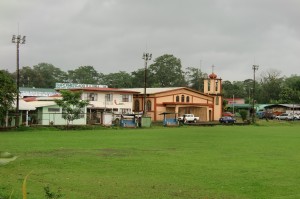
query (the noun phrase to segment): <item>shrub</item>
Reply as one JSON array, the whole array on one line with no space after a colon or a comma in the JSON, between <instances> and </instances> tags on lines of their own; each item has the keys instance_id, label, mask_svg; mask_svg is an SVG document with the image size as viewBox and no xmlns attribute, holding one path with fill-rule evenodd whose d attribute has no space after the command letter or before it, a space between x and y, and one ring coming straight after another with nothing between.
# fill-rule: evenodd
<instances>
[{"instance_id":1,"label":"shrub","mask_svg":"<svg viewBox=\"0 0 300 199\"><path fill-rule=\"evenodd\" d=\"M247 114L248 114L246 110L240 110L239 112L243 121L245 121L247 118Z\"/></svg>"}]
</instances>

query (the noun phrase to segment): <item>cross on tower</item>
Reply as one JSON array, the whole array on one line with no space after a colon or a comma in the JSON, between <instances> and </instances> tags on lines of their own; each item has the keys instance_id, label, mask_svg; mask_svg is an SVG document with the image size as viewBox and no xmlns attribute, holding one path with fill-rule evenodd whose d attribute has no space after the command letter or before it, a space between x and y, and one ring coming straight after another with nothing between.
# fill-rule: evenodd
<instances>
[{"instance_id":1,"label":"cross on tower","mask_svg":"<svg viewBox=\"0 0 300 199\"><path fill-rule=\"evenodd\" d=\"M214 73L214 70L215 66L213 64L212 66L212 73Z\"/></svg>"}]
</instances>

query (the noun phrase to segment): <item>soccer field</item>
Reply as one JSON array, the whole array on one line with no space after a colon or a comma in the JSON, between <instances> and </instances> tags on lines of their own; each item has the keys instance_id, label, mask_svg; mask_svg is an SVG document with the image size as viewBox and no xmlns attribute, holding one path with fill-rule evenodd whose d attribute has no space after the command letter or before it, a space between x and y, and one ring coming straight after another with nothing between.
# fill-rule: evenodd
<instances>
[{"instance_id":1,"label":"soccer field","mask_svg":"<svg viewBox=\"0 0 300 199\"><path fill-rule=\"evenodd\" d=\"M46 130L36 130L0 133L0 151L6 151L18 156L16 160L0 167L0 198L8 198L13 190L12 198L18 199L22 198L22 183L25 176L32 171L27 181L28 199L40 199L45 198L44 187L48 186L52 192L56 192L61 188L62 198L77 199L95 199L126 198L130 199L159 198L204 198L208 199L223 198L300 198L300 125L279 125L275 126L232 126L167 128L157 127L146 129L107 129L72 131Z\"/></svg>"}]
</instances>

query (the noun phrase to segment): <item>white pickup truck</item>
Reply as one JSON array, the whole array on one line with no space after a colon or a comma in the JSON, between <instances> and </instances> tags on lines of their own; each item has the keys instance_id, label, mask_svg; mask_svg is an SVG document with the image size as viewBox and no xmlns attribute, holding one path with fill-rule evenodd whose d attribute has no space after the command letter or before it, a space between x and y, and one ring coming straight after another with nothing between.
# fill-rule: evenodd
<instances>
[{"instance_id":1,"label":"white pickup truck","mask_svg":"<svg viewBox=\"0 0 300 199\"><path fill-rule=\"evenodd\" d=\"M183 116L179 117L178 118L179 121L182 122L187 123L188 122L192 122L196 123L199 119L199 117L195 117L194 114L184 114Z\"/></svg>"}]
</instances>

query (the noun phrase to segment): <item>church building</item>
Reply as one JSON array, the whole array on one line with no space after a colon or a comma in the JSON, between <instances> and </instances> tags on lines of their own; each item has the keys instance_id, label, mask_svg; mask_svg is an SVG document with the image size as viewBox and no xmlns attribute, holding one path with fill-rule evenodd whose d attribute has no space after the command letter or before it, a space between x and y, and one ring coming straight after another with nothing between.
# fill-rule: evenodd
<instances>
[{"instance_id":1,"label":"church building","mask_svg":"<svg viewBox=\"0 0 300 199\"><path fill-rule=\"evenodd\" d=\"M202 92L192 89L185 87L157 88L146 88L146 102L145 99L144 92L144 88L125 89L137 92L138 93L133 94L133 112L144 112L144 107L146 107L146 115L151 117L153 121L160 121L164 119L162 113L167 112L177 113L180 116L184 114L193 114L199 117L201 121L205 122L210 121L217 121L221 117L222 113L222 95L221 93L222 89L221 85L222 81L215 73L211 73L204 81L204 91Z\"/></svg>"}]
</instances>

